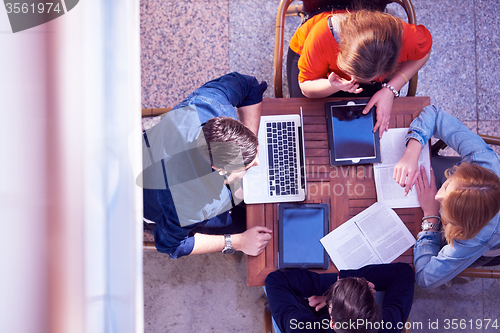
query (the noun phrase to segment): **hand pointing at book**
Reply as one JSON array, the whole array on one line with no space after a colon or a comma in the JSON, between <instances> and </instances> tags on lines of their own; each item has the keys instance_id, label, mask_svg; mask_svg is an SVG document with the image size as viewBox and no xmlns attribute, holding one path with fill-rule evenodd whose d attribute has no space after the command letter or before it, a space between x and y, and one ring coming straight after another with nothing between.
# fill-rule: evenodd
<instances>
[{"instance_id":1,"label":"hand pointing at book","mask_svg":"<svg viewBox=\"0 0 500 333\"><path fill-rule=\"evenodd\" d=\"M418 160L420 153L422 149L422 145L418 141L414 139L410 139L408 143L404 153L402 157L396 165L394 169L393 178L403 187L405 187L405 195L407 195L413 185L416 181L419 173Z\"/></svg>"}]
</instances>

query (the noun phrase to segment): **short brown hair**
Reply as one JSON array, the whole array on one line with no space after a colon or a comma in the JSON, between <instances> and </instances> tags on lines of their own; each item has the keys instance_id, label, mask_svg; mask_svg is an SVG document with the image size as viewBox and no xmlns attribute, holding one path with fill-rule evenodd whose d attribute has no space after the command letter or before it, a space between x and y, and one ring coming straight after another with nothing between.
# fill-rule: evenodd
<instances>
[{"instance_id":1,"label":"short brown hair","mask_svg":"<svg viewBox=\"0 0 500 333\"><path fill-rule=\"evenodd\" d=\"M332 285L325 295L327 299L326 302L330 309L330 316L335 323L356 322L360 319L366 322L374 324L381 321L381 313L380 308L376 302L373 294L366 279L357 277L349 277L347 278L339 279L336 283ZM361 327L357 325L357 330L344 330L336 327L335 330L338 333L357 332L362 333L367 332L377 332L369 327Z\"/></svg>"},{"instance_id":2,"label":"short brown hair","mask_svg":"<svg viewBox=\"0 0 500 333\"><path fill-rule=\"evenodd\" d=\"M244 167L248 166L256 157L258 152L258 140L256 135L247 127L239 121L230 117L215 117L207 121L202 128L205 139L207 143L210 158L212 165L230 172L242 168L241 161L238 157L241 156Z\"/></svg>"},{"instance_id":3,"label":"short brown hair","mask_svg":"<svg viewBox=\"0 0 500 333\"><path fill-rule=\"evenodd\" d=\"M374 78L391 74L396 70L397 62L402 45L403 28L400 19L386 13L362 10L347 13L346 19L340 23L340 51L337 58L337 66L345 73L363 80L371 80Z\"/></svg>"},{"instance_id":4,"label":"short brown hair","mask_svg":"<svg viewBox=\"0 0 500 333\"><path fill-rule=\"evenodd\" d=\"M471 239L477 235L500 210L500 181L498 176L490 170L475 164L463 163L453 168L446 170L445 174L448 179L452 179L455 183L457 187L446 195L441 202L441 217L445 225L445 237L448 243L452 245L453 239L462 240Z\"/></svg>"}]
</instances>

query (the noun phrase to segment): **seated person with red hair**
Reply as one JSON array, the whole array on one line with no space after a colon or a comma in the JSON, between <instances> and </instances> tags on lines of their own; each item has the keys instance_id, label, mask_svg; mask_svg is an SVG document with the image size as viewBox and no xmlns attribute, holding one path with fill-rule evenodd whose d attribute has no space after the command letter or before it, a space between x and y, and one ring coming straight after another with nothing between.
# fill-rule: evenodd
<instances>
[{"instance_id":1,"label":"seated person with red hair","mask_svg":"<svg viewBox=\"0 0 500 333\"><path fill-rule=\"evenodd\" d=\"M447 282L470 266L500 264L500 158L479 136L471 131L457 119L436 106L427 106L411 124L406 138L407 148L394 170L394 179L408 192L414 183L424 215L422 229L418 235L414 250L414 264L417 284L422 288L435 288ZM433 170L431 170L430 186L424 168L418 168L418 157L423 147L433 135L442 140L461 156L460 164L446 171L447 180L442 184L436 184ZM441 230L444 231L445 242L443 242Z\"/></svg>"}]
</instances>

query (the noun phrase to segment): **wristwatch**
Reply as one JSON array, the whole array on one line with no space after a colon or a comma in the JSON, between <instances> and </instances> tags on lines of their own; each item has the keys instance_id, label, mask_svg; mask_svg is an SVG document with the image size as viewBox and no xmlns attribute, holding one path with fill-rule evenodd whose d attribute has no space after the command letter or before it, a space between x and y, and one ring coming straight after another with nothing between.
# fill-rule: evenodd
<instances>
[{"instance_id":1,"label":"wristwatch","mask_svg":"<svg viewBox=\"0 0 500 333\"><path fill-rule=\"evenodd\" d=\"M225 245L223 249L222 248L222 253L225 254L232 254L236 252L232 246L231 236L230 234L226 234L224 235Z\"/></svg>"},{"instance_id":2,"label":"wristwatch","mask_svg":"<svg viewBox=\"0 0 500 333\"><path fill-rule=\"evenodd\" d=\"M422 221L421 226L422 231L427 231L430 229L434 229L438 231L440 230L440 223L437 224L433 223L432 223L428 220L426 219Z\"/></svg>"}]
</instances>

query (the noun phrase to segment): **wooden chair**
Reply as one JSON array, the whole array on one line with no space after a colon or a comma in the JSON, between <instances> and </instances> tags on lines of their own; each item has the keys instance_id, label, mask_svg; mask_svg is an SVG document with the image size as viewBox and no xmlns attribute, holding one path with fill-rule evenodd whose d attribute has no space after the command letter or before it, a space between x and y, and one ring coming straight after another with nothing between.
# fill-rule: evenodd
<instances>
[{"instance_id":1,"label":"wooden chair","mask_svg":"<svg viewBox=\"0 0 500 333\"><path fill-rule=\"evenodd\" d=\"M168 112L173 108L151 108L147 109L142 109L142 118L151 117L155 117L163 114Z\"/></svg>"},{"instance_id":2,"label":"wooden chair","mask_svg":"<svg viewBox=\"0 0 500 333\"><path fill-rule=\"evenodd\" d=\"M500 138L492 136L484 135L479 134L480 137L488 144L500 146ZM442 149L446 148L447 144L443 141L439 140L433 144L431 150L432 150L432 154L436 154Z\"/></svg>"},{"instance_id":3,"label":"wooden chair","mask_svg":"<svg viewBox=\"0 0 500 333\"><path fill-rule=\"evenodd\" d=\"M468 268L467 268L459 274L457 276L466 277L483 278L500 279L500 271L491 269Z\"/></svg>"},{"instance_id":4,"label":"wooden chair","mask_svg":"<svg viewBox=\"0 0 500 333\"><path fill-rule=\"evenodd\" d=\"M488 278L496 279L500 279L500 271L496 270L489 269L483 268L468 268L457 275L463 277ZM500 146L500 137L497 137L478 134L487 144ZM446 148L447 144L441 140L439 140L433 144L431 149L433 154L437 154L440 150Z\"/></svg>"},{"instance_id":5,"label":"wooden chair","mask_svg":"<svg viewBox=\"0 0 500 333\"><path fill-rule=\"evenodd\" d=\"M329 2L335 2L335 0L304 0L302 4L290 6L293 0L281 0L279 4L276 19L275 44L274 55L273 73L274 91L275 98L283 98L283 93L282 89L283 81L282 72L284 45L285 17L290 16L299 16L303 18L309 12L319 5L328 5ZM389 3L398 3L404 10L408 19L408 23L417 25L417 22L414 8L411 0L394 0ZM418 72L410 79L409 83L407 96L415 96L417 87L418 77ZM310 5L314 2L314 6Z\"/></svg>"},{"instance_id":6,"label":"wooden chair","mask_svg":"<svg viewBox=\"0 0 500 333\"><path fill-rule=\"evenodd\" d=\"M265 333L274 333L272 321L272 317L271 312L267 303L264 306L263 318L264 332Z\"/></svg>"},{"instance_id":7,"label":"wooden chair","mask_svg":"<svg viewBox=\"0 0 500 333\"><path fill-rule=\"evenodd\" d=\"M148 241L143 241L143 250L150 251L156 251L156 248L154 242Z\"/></svg>"}]
</instances>

